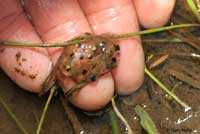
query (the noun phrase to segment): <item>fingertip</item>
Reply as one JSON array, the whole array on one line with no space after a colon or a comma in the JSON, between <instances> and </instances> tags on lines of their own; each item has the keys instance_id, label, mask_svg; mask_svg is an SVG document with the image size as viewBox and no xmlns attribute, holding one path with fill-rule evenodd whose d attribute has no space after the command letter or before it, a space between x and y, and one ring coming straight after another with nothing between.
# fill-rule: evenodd
<instances>
[{"instance_id":1,"label":"fingertip","mask_svg":"<svg viewBox=\"0 0 200 134\"><path fill-rule=\"evenodd\" d=\"M8 75L12 80L22 88L32 92L40 92L42 89L42 84L50 72L51 70L51 62L50 60L43 49L39 49L41 50L40 52L42 53L38 53L38 51L33 51L36 49L9 47L10 48L6 47L3 53L4 54L0 54L1 58L0 63L1 63L1 67Z\"/></svg>"},{"instance_id":2,"label":"fingertip","mask_svg":"<svg viewBox=\"0 0 200 134\"><path fill-rule=\"evenodd\" d=\"M145 0L133 0L137 13L138 18L141 25L146 28L153 28L160 27L166 24L168 21L174 8L174 7L176 0L155 0L151 1Z\"/></svg>"},{"instance_id":3,"label":"fingertip","mask_svg":"<svg viewBox=\"0 0 200 134\"><path fill-rule=\"evenodd\" d=\"M116 90L118 94L123 95L127 95L135 91L142 85L144 78L144 56L142 47L141 43L138 38L133 38L135 39L124 39L119 42L120 44L120 61L117 68L113 71L113 74L116 86Z\"/></svg>"},{"instance_id":4,"label":"fingertip","mask_svg":"<svg viewBox=\"0 0 200 134\"><path fill-rule=\"evenodd\" d=\"M50 71L51 67L51 62L46 49L45 48L31 47L21 47L7 46L1 45L0 62L1 69L5 71L12 80L22 88L32 92L41 92L42 84L46 78ZM2 12L0 14L0 39L3 40L18 42L41 43L41 41L39 37L35 31L33 27L27 18L20 5L19 1L9 0L11 1L5 1L4 4L1 1L0 7ZM10 6L4 6L8 4ZM7 8L11 6L12 8Z\"/></svg>"},{"instance_id":5,"label":"fingertip","mask_svg":"<svg viewBox=\"0 0 200 134\"><path fill-rule=\"evenodd\" d=\"M70 99L71 103L80 108L85 110L90 111L97 110L101 108L110 102L111 99L114 93L114 82L112 77L110 73L103 76L98 80L95 82L91 83L80 90L80 92L79 93L72 97L71 101Z\"/></svg>"},{"instance_id":6,"label":"fingertip","mask_svg":"<svg viewBox=\"0 0 200 134\"><path fill-rule=\"evenodd\" d=\"M81 5L84 10L89 22L92 27L94 32L98 34L109 32L117 34L130 33L128 32L138 31L139 28L137 19L132 1L128 0L121 1L111 0L108 4L104 1L98 1L97 3L93 3L93 2L89 0L80 2L82 3ZM117 67L113 73L114 78L117 91L120 94L129 94L134 91L141 85L143 81L144 69L144 58L143 53L142 46L139 40L139 38L130 38L128 39L124 39L119 42L120 46L120 59L118 67ZM95 5L99 5L96 8Z\"/></svg>"}]
</instances>

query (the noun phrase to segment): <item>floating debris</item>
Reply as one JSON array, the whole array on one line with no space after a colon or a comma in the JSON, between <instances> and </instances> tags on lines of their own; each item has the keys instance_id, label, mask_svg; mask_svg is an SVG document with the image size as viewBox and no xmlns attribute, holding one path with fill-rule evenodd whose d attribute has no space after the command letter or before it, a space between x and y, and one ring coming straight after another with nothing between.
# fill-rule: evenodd
<instances>
[{"instance_id":1,"label":"floating debris","mask_svg":"<svg viewBox=\"0 0 200 134\"><path fill-rule=\"evenodd\" d=\"M180 80L187 83L188 84L193 87L196 88L200 89L200 84L199 80L196 80L192 77L188 76L188 75L174 69L168 69L169 74L170 74Z\"/></svg>"},{"instance_id":2,"label":"floating debris","mask_svg":"<svg viewBox=\"0 0 200 134\"><path fill-rule=\"evenodd\" d=\"M149 67L151 69L161 64L165 61L166 61L169 56L168 55L164 55L162 56L152 63Z\"/></svg>"}]
</instances>

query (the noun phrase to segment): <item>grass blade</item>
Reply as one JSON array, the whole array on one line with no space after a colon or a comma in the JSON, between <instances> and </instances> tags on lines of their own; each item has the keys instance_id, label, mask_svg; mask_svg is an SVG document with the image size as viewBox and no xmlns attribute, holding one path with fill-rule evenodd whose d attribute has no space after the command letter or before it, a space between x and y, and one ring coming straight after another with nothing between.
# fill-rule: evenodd
<instances>
[{"instance_id":1,"label":"grass blade","mask_svg":"<svg viewBox=\"0 0 200 134\"><path fill-rule=\"evenodd\" d=\"M109 113L112 127L112 133L115 134L119 134L119 128L116 117L115 112L114 114L113 110L110 110Z\"/></svg>"},{"instance_id":2,"label":"grass blade","mask_svg":"<svg viewBox=\"0 0 200 134\"><path fill-rule=\"evenodd\" d=\"M133 134L133 132L130 126L126 120L120 112L117 107L115 102L114 97L113 97L111 101L112 103L113 108L116 114L119 118L124 124L128 130L128 134Z\"/></svg>"},{"instance_id":3,"label":"grass blade","mask_svg":"<svg viewBox=\"0 0 200 134\"><path fill-rule=\"evenodd\" d=\"M160 32L173 29L182 28L191 27L200 26L199 24L180 24L178 25L174 25L168 26L157 28L150 29L137 32L130 33L118 35L115 36L116 39L125 38L132 37L140 35L144 35L154 33Z\"/></svg>"},{"instance_id":4,"label":"grass blade","mask_svg":"<svg viewBox=\"0 0 200 134\"><path fill-rule=\"evenodd\" d=\"M44 108L39 122L37 129L36 134L40 134L40 133L44 119L47 112L48 107L53 96L54 92L57 87L55 86L54 86L50 89L50 93Z\"/></svg>"},{"instance_id":5,"label":"grass blade","mask_svg":"<svg viewBox=\"0 0 200 134\"><path fill-rule=\"evenodd\" d=\"M189 106L178 98L173 92L170 91L172 90L170 90L160 81L145 67L145 69L144 69L146 74L155 82L166 92L175 100L182 106L185 108L185 112L189 111L190 109L191 111L191 107Z\"/></svg>"},{"instance_id":6,"label":"grass blade","mask_svg":"<svg viewBox=\"0 0 200 134\"><path fill-rule=\"evenodd\" d=\"M137 114L140 118L140 123L145 130L150 134L159 134L159 132L156 127L154 123L148 114L141 106L137 105L135 108L136 115Z\"/></svg>"},{"instance_id":7,"label":"grass blade","mask_svg":"<svg viewBox=\"0 0 200 134\"><path fill-rule=\"evenodd\" d=\"M80 43L85 41L85 39L80 37L80 38L75 39L65 42L60 43L44 44L27 43L23 43L8 41L0 41L1 46L2 45L9 46L18 46L35 47L62 47L75 44ZM180 28L193 27L200 26L199 24L178 24L180 25L164 26L166 27L157 28L135 32L125 34L115 35L114 38L116 39L132 37L140 35L143 35L153 33L169 30L174 29Z\"/></svg>"},{"instance_id":8,"label":"grass blade","mask_svg":"<svg viewBox=\"0 0 200 134\"><path fill-rule=\"evenodd\" d=\"M5 103L2 97L0 97L0 102L5 109L11 117L15 122L23 134L28 134L28 133L21 123L20 122L12 111L7 105L6 102Z\"/></svg>"},{"instance_id":9,"label":"grass blade","mask_svg":"<svg viewBox=\"0 0 200 134\"><path fill-rule=\"evenodd\" d=\"M195 4L193 0L186 0L188 5L189 5L190 8L193 13L196 17L199 23L200 21L200 15Z\"/></svg>"}]
</instances>

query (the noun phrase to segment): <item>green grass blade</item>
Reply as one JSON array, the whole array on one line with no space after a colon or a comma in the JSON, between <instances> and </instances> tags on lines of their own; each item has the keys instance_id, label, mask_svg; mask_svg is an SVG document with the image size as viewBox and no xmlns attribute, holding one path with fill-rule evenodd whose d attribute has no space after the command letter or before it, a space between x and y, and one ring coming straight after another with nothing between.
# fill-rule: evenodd
<instances>
[{"instance_id":1,"label":"green grass blade","mask_svg":"<svg viewBox=\"0 0 200 134\"><path fill-rule=\"evenodd\" d=\"M144 70L147 75L155 82L166 92L175 100L182 106L185 108L185 112L189 111L190 109L191 111L191 107L189 106L178 98L173 92L170 91L172 90L170 90L159 80L145 67L145 69Z\"/></svg>"},{"instance_id":2,"label":"green grass blade","mask_svg":"<svg viewBox=\"0 0 200 134\"><path fill-rule=\"evenodd\" d=\"M62 47L74 44L80 43L86 40L82 39L79 39L77 40L70 41L59 43L46 43L42 44L30 43L22 43L18 42L6 41L0 41L1 46L2 45L11 46L28 47Z\"/></svg>"},{"instance_id":3,"label":"green grass blade","mask_svg":"<svg viewBox=\"0 0 200 134\"><path fill-rule=\"evenodd\" d=\"M112 133L115 134L119 134L119 128L116 116L114 112L112 111L114 110L110 110L109 113L110 118L112 127Z\"/></svg>"},{"instance_id":4,"label":"green grass blade","mask_svg":"<svg viewBox=\"0 0 200 134\"><path fill-rule=\"evenodd\" d=\"M160 32L164 31L169 30L180 28L192 27L199 26L200 26L199 24L180 24L178 25L174 25L168 26L157 28L150 29L137 32L130 33L118 35L117 35L114 37L118 39L121 38L125 38L132 37L140 35L144 35L154 33Z\"/></svg>"},{"instance_id":5,"label":"green grass blade","mask_svg":"<svg viewBox=\"0 0 200 134\"><path fill-rule=\"evenodd\" d=\"M128 134L133 134L133 132L130 126L127 121L120 112L117 107L115 101L114 97L113 96L111 100L113 108L113 109L118 118L123 122L126 127L128 131Z\"/></svg>"},{"instance_id":6,"label":"green grass blade","mask_svg":"<svg viewBox=\"0 0 200 134\"><path fill-rule=\"evenodd\" d=\"M5 101L4 101L2 97L0 97L0 102L5 109L11 117L15 122L23 134L28 134L28 133L21 123L20 122L12 111L7 105Z\"/></svg>"},{"instance_id":7,"label":"green grass blade","mask_svg":"<svg viewBox=\"0 0 200 134\"><path fill-rule=\"evenodd\" d=\"M39 122L36 132L36 134L40 134L41 130L44 120L45 116L46 116L47 110L48 108L54 93L56 88L58 87L54 86L50 89L50 93L44 108Z\"/></svg>"},{"instance_id":8,"label":"green grass blade","mask_svg":"<svg viewBox=\"0 0 200 134\"><path fill-rule=\"evenodd\" d=\"M193 0L186 0L188 5L189 5L190 8L193 13L196 17L199 23L200 21L200 15L195 4Z\"/></svg>"},{"instance_id":9,"label":"green grass blade","mask_svg":"<svg viewBox=\"0 0 200 134\"><path fill-rule=\"evenodd\" d=\"M115 35L114 38L116 39L132 37L140 35L143 35L153 33L169 30L174 29L180 28L193 27L200 26L199 24L178 24L180 25L164 26L166 27L157 28L135 32L125 34ZM62 47L75 44L78 43L84 42L85 40L86 39L79 37L81 38L74 39L76 40L72 40L65 42L60 43L44 44L27 43L12 42L10 41L0 41L1 46L2 45L13 46L18 46L35 47Z\"/></svg>"},{"instance_id":10,"label":"green grass blade","mask_svg":"<svg viewBox=\"0 0 200 134\"><path fill-rule=\"evenodd\" d=\"M148 114L141 106L137 105L135 108L136 115L137 114L140 118L140 123L145 130L150 134L159 134L159 132L156 127L154 123Z\"/></svg>"}]
</instances>

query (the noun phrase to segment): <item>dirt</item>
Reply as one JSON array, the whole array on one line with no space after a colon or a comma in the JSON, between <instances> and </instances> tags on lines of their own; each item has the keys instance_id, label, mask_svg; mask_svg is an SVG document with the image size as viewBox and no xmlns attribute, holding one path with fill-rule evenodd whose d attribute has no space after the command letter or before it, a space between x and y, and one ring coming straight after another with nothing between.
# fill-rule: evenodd
<instances>
[{"instance_id":1,"label":"dirt","mask_svg":"<svg viewBox=\"0 0 200 134\"><path fill-rule=\"evenodd\" d=\"M197 58L183 54L189 54L194 53L199 54L199 51L185 43L173 43L167 42L165 43L152 42L144 42L143 45L146 57L153 54L155 56L147 63L147 67L162 55L167 54L168 58L160 64L150 70L156 76L168 87L172 89L176 84L177 86L174 91L179 98L190 106L192 110L184 113L184 109L171 98L158 86L148 77L146 75L144 83L140 89L134 93L128 96L120 97L116 97L117 106L129 123L135 134L146 134L139 123L139 119L134 111L134 107L137 105L141 105L148 113L156 125L161 134L200 134L200 90L198 87L198 82L200 82L200 62ZM30 93L21 89L17 86L1 71L0 74L0 96L12 110L28 132L30 134L34 134L43 108L48 96L39 97L37 94ZM42 134L72 134L73 132L72 125L66 115L58 97L54 97L50 105L49 110L45 119L42 131ZM73 108L84 130L85 134L112 134L112 129L108 109L111 106L109 105L98 114L94 113L86 113L78 109ZM3 107L4 106L0 105L0 134L20 134L21 132L15 123ZM168 32L160 33L146 36L142 39L148 39L155 40L159 38L164 39L167 37L172 37ZM179 1L176 7L173 17L180 17L179 13L183 11ZM120 134L127 133L126 129L121 121L117 120L120 128ZM181 75L172 75L172 70L181 73ZM179 19L183 21L183 18ZM183 76L185 77L178 77Z\"/></svg>"}]
</instances>

